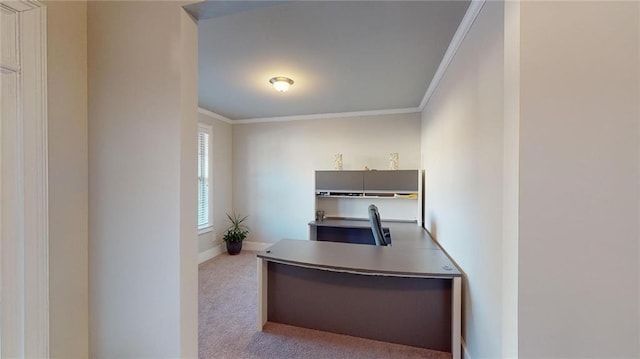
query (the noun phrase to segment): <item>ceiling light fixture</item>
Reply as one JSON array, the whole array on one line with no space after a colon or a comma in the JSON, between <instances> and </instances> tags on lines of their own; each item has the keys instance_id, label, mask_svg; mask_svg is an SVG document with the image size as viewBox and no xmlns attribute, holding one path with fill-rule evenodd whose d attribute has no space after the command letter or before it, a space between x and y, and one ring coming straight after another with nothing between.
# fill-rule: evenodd
<instances>
[{"instance_id":1,"label":"ceiling light fixture","mask_svg":"<svg viewBox=\"0 0 640 359\"><path fill-rule=\"evenodd\" d=\"M294 83L294 81L286 77L274 77L269 80L269 81L277 91L281 92L285 92L288 91L289 87Z\"/></svg>"}]
</instances>

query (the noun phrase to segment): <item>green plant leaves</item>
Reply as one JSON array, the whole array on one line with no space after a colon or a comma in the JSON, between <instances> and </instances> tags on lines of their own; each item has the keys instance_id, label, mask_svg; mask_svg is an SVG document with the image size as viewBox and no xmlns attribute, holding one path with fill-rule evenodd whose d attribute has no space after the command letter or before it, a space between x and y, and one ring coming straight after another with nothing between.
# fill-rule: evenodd
<instances>
[{"instance_id":1,"label":"green plant leaves","mask_svg":"<svg viewBox=\"0 0 640 359\"><path fill-rule=\"evenodd\" d=\"M223 240L227 242L240 242L244 240L247 236L249 232L249 227L244 224L248 216L244 216L242 217L234 212L230 213L232 214L227 213L227 220L229 224L224 235Z\"/></svg>"}]
</instances>

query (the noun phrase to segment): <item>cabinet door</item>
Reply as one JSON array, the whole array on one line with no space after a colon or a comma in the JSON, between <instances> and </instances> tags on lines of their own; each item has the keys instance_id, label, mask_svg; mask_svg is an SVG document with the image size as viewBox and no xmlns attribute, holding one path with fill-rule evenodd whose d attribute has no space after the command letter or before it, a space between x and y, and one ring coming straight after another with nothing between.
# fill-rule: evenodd
<instances>
[{"instance_id":1,"label":"cabinet door","mask_svg":"<svg viewBox=\"0 0 640 359\"><path fill-rule=\"evenodd\" d=\"M316 192L361 192L363 191L363 171L316 171Z\"/></svg>"},{"instance_id":2,"label":"cabinet door","mask_svg":"<svg viewBox=\"0 0 640 359\"><path fill-rule=\"evenodd\" d=\"M400 193L413 193L418 192L418 170L389 170L381 171L377 170L375 171L364 171L364 188L366 193L377 192L383 193L387 192Z\"/></svg>"}]
</instances>

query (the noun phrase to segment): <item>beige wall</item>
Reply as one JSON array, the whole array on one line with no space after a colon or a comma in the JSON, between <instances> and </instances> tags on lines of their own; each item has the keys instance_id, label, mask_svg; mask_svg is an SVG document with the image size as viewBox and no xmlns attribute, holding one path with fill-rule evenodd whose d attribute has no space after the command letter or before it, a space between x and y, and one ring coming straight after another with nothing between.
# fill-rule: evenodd
<instances>
[{"instance_id":1,"label":"beige wall","mask_svg":"<svg viewBox=\"0 0 640 359\"><path fill-rule=\"evenodd\" d=\"M639 227L639 120L639 2L522 2L521 7L521 76L519 299L519 345L521 358L559 357L616 357L623 358L640 357L639 339Z\"/></svg>"},{"instance_id":2,"label":"beige wall","mask_svg":"<svg viewBox=\"0 0 640 359\"><path fill-rule=\"evenodd\" d=\"M423 146L426 175L426 224L465 271L464 332L470 357L572 358L595 357L639 357L640 327L640 231L638 225L640 197L639 109L640 89L640 5L636 2L524 2L520 4L487 2L423 114Z\"/></svg>"},{"instance_id":3,"label":"beige wall","mask_svg":"<svg viewBox=\"0 0 640 359\"><path fill-rule=\"evenodd\" d=\"M519 186L520 155L519 151L520 117L520 2L510 1L504 3L504 69L503 156L502 221L502 328L502 358L513 358L518 356L518 280Z\"/></svg>"},{"instance_id":4,"label":"beige wall","mask_svg":"<svg viewBox=\"0 0 640 359\"><path fill-rule=\"evenodd\" d=\"M422 148L425 173L425 226L452 256L464 272L463 309L463 335L471 358L502 358L502 309L503 297L502 293L503 169L505 165L503 140L504 78L503 3L487 1L422 114Z\"/></svg>"},{"instance_id":5,"label":"beige wall","mask_svg":"<svg viewBox=\"0 0 640 359\"><path fill-rule=\"evenodd\" d=\"M418 169L420 164L420 117L418 113L408 114L352 118L246 124L233 126L233 208L241 214L249 216L248 223L252 230L248 237L249 241L274 242L283 238L308 239L308 222L314 218L314 169L333 169L333 154L343 153L344 169L361 169L366 165L373 169L388 169L389 152L399 152L400 169Z\"/></svg>"},{"instance_id":6,"label":"beige wall","mask_svg":"<svg viewBox=\"0 0 640 359\"><path fill-rule=\"evenodd\" d=\"M197 357L197 271L196 184L197 64L195 46L197 35L194 22L183 14L180 4L173 2L88 2L89 149L89 264L90 356L94 358L129 357Z\"/></svg>"},{"instance_id":7,"label":"beige wall","mask_svg":"<svg viewBox=\"0 0 640 359\"><path fill-rule=\"evenodd\" d=\"M180 251L180 288L179 292L180 306L180 358L198 358L198 246L197 221L197 152L198 90L198 38L197 21L177 5L172 12L179 14L180 20L179 34L180 50L179 58L180 64L180 115L178 119L181 127L180 160L179 174L180 178L180 210L179 215L180 235L179 239Z\"/></svg>"},{"instance_id":8,"label":"beige wall","mask_svg":"<svg viewBox=\"0 0 640 359\"><path fill-rule=\"evenodd\" d=\"M226 213L230 213L233 209L232 198L232 125L204 114L199 113L199 122L212 126L212 145L211 149L212 153L211 163L213 188L211 194L212 205L213 231L199 235L198 244L198 252L202 253L222 243L225 228L229 225L226 222Z\"/></svg>"},{"instance_id":9,"label":"beige wall","mask_svg":"<svg viewBox=\"0 0 640 359\"><path fill-rule=\"evenodd\" d=\"M49 206L50 336L50 356L56 358L88 358L88 209L87 92L87 7L85 2L46 1L47 15L48 116Z\"/></svg>"}]
</instances>

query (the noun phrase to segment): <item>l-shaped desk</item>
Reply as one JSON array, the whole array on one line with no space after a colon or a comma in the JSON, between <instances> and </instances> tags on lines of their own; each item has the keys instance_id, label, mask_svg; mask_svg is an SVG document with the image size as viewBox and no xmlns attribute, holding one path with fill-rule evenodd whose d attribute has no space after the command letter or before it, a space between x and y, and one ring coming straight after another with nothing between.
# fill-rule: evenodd
<instances>
[{"instance_id":1,"label":"l-shaped desk","mask_svg":"<svg viewBox=\"0 0 640 359\"><path fill-rule=\"evenodd\" d=\"M264 251L258 253L258 330L268 321L442 351L451 352L454 359L461 356L460 336L461 332L461 272L449 258L421 227L414 223L383 222L383 227L389 228L393 246L387 247L313 240L297 240L283 239ZM310 223L311 232L318 229L337 228L358 230L368 228L368 222L359 220L328 219L323 221Z\"/></svg>"},{"instance_id":2,"label":"l-shaped desk","mask_svg":"<svg viewBox=\"0 0 640 359\"><path fill-rule=\"evenodd\" d=\"M366 244L374 244L370 223L368 220L354 219L340 219L331 218L321 221L313 221L309 222L309 238L313 241L323 241ZM383 228L389 230L391 238L391 244L393 248L407 248L411 249L420 248L441 250L437 243L434 242L426 231L414 222L382 221Z\"/></svg>"}]
</instances>

